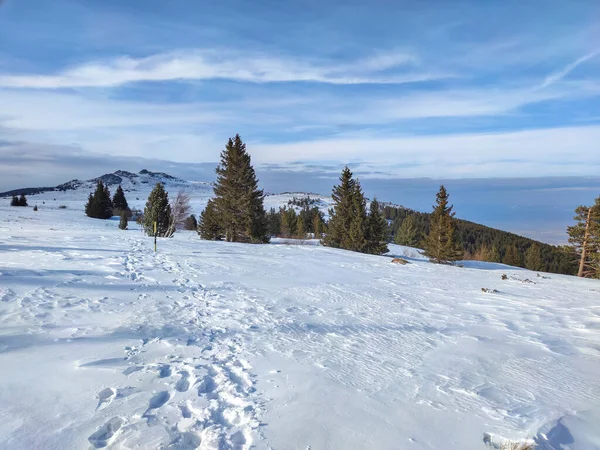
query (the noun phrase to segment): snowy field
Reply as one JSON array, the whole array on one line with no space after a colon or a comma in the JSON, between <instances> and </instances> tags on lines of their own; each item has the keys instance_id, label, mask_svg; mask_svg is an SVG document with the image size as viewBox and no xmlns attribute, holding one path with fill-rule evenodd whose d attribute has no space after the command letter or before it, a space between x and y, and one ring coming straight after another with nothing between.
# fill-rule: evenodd
<instances>
[{"instance_id":1,"label":"snowy field","mask_svg":"<svg viewBox=\"0 0 600 450\"><path fill-rule=\"evenodd\" d=\"M484 433L493 433L492 444L498 446L501 437L536 440L540 449L600 449L600 282L531 272L499 265L467 262L464 268L432 265L419 259L417 252L391 245L392 253L409 255L410 265L391 265L390 258L357 254L310 245L287 245L280 241L264 246L205 242L191 232L180 232L171 240L159 240L155 255L152 241L135 228L120 232L116 222L85 218L81 206L58 210L50 197L70 194L48 193L48 204L38 210L0 206L0 448L5 449L274 449L344 449L485 449ZM31 196L30 206L42 197Z\"/></svg>"}]
</instances>

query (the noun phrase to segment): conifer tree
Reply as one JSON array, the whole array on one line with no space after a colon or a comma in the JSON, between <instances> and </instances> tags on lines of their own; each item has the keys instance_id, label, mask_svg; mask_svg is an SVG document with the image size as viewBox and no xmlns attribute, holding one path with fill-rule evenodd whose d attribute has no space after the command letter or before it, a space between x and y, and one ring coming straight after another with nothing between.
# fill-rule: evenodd
<instances>
[{"instance_id":1,"label":"conifer tree","mask_svg":"<svg viewBox=\"0 0 600 450\"><path fill-rule=\"evenodd\" d=\"M525 267L530 270L535 271L544 271L544 264L542 260L541 251L540 246L534 242L527 250L525 253Z\"/></svg>"},{"instance_id":2,"label":"conifer tree","mask_svg":"<svg viewBox=\"0 0 600 450\"><path fill-rule=\"evenodd\" d=\"M417 233L417 228L414 217L415 216L409 215L402 222L395 236L394 241L396 244L411 247L416 247L418 244Z\"/></svg>"},{"instance_id":3,"label":"conifer tree","mask_svg":"<svg viewBox=\"0 0 600 450\"><path fill-rule=\"evenodd\" d=\"M26 207L28 206L28 203L25 195L22 193L19 198L19 202L18 200L19 206Z\"/></svg>"},{"instance_id":4,"label":"conifer tree","mask_svg":"<svg viewBox=\"0 0 600 450\"><path fill-rule=\"evenodd\" d=\"M86 215L93 218L104 219L108 219L112 217L112 203L110 198L110 194L107 187L105 187L101 179L99 179L94 193L89 195L87 204L85 206Z\"/></svg>"},{"instance_id":5,"label":"conifer tree","mask_svg":"<svg viewBox=\"0 0 600 450\"><path fill-rule=\"evenodd\" d=\"M598 255L600 251L600 197L598 197L592 207L580 206L575 210L576 214L574 218L577 222L574 226L567 227L569 242L578 256L579 264L577 276L582 277L598 277L598 272L600 272L600 258Z\"/></svg>"},{"instance_id":6,"label":"conifer tree","mask_svg":"<svg viewBox=\"0 0 600 450\"><path fill-rule=\"evenodd\" d=\"M389 251L387 244L388 236L388 224L381 212L379 202L374 198L370 205L368 220L367 247L367 253L375 254L378 255L386 253Z\"/></svg>"},{"instance_id":7,"label":"conifer tree","mask_svg":"<svg viewBox=\"0 0 600 450\"><path fill-rule=\"evenodd\" d=\"M271 208L267 214L268 232L270 236L279 236L281 233L281 215L276 212L275 208Z\"/></svg>"},{"instance_id":8,"label":"conifer tree","mask_svg":"<svg viewBox=\"0 0 600 450\"><path fill-rule=\"evenodd\" d=\"M198 227L198 222L194 214L192 214L186 218L184 225L184 229L187 230L193 231L197 231Z\"/></svg>"},{"instance_id":9,"label":"conifer tree","mask_svg":"<svg viewBox=\"0 0 600 450\"><path fill-rule=\"evenodd\" d=\"M264 192L258 189L258 182L254 169L251 164L251 159L240 136L236 135L233 139L229 139L225 149L221 154L221 161L216 170L217 180L214 186L215 196L214 200L216 216L220 227L225 232L225 239L229 242L267 243L269 239L267 227L266 213L263 206Z\"/></svg>"},{"instance_id":10,"label":"conifer tree","mask_svg":"<svg viewBox=\"0 0 600 450\"><path fill-rule=\"evenodd\" d=\"M150 194L147 200L143 216L143 227L147 235L152 236L154 235L154 223L157 222L157 237L165 237L171 223L171 208L169 202L168 193L165 191L162 183L157 183Z\"/></svg>"},{"instance_id":11,"label":"conifer tree","mask_svg":"<svg viewBox=\"0 0 600 450\"><path fill-rule=\"evenodd\" d=\"M508 265L516 267L521 267L523 266L521 253L520 253L518 248L514 245L510 245L507 249L505 254L502 260L502 263Z\"/></svg>"},{"instance_id":12,"label":"conifer tree","mask_svg":"<svg viewBox=\"0 0 600 450\"><path fill-rule=\"evenodd\" d=\"M328 225L328 231L323 240L324 245L336 248L344 248L349 249L348 240L348 235L352 221L352 214L354 207L353 197L355 192L355 186L356 182L352 177L352 173L348 167L345 167L340 177L340 185L334 186L332 195L334 206L330 211L330 217Z\"/></svg>"},{"instance_id":13,"label":"conifer tree","mask_svg":"<svg viewBox=\"0 0 600 450\"><path fill-rule=\"evenodd\" d=\"M296 219L296 234L299 239L305 239L306 237L306 229L304 225L304 221L301 215L298 215Z\"/></svg>"},{"instance_id":14,"label":"conifer tree","mask_svg":"<svg viewBox=\"0 0 600 450\"><path fill-rule=\"evenodd\" d=\"M436 263L447 263L456 261L462 258L462 249L455 236L455 229L453 221L454 213L452 212L453 206L448 204L449 196L443 184L436 195L436 204L430 219L430 229L424 243L424 254L432 261Z\"/></svg>"},{"instance_id":15,"label":"conifer tree","mask_svg":"<svg viewBox=\"0 0 600 450\"><path fill-rule=\"evenodd\" d=\"M12 198L11 203L10 205L14 207L20 206L19 202L19 198L15 195L13 195Z\"/></svg>"},{"instance_id":16,"label":"conifer tree","mask_svg":"<svg viewBox=\"0 0 600 450\"><path fill-rule=\"evenodd\" d=\"M130 209L127 202L124 192L120 184L117 188L112 201L113 208L119 211L129 211Z\"/></svg>"},{"instance_id":17,"label":"conifer tree","mask_svg":"<svg viewBox=\"0 0 600 450\"><path fill-rule=\"evenodd\" d=\"M348 241L343 248L354 251L368 253L368 240L369 226L366 205L366 201L359 182L357 180L354 184L354 188L352 194L352 205L350 227L347 236Z\"/></svg>"},{"instance_id":18,"label":"conifer tree","mask_svg":"<svg viewBox=\"0 0 600 450\"><path fill-rule=\"evenodd\" d=\"M224 236L224 232L222 228L218 217L214 200L210 199L200 216L200 219L198 225L198 232L201 238L207 240L222 240Z\"/></svg>"},{"instance_id":19,"label":"conifer tree","mask_svg":"<svg viewBox=\"0 0 600 450\"><path fill-rule=\"evenodd\" d=\"M125 210L122 210L121 212L119 225L119 229L124 230L126 230L128 227L128 221L127 214Z\"/></svg>"},{"instance_id":20,"label":"conifer tree","mask_svg":"<svg viewBox=\"0 0 600 450\"><path fill-rule=\"evenodd\" d=\"M323 220L320 213L317 207L317 212L318 213L313 216L313 230L314 236L317 240L321 238L324 231L323 228Z\"/></svg>"}]
</instances>

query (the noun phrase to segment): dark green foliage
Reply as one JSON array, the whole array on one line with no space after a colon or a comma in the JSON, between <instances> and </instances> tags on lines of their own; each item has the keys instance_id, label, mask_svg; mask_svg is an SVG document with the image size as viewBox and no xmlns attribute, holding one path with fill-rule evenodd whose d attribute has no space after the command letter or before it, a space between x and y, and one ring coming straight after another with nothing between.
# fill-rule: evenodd
<instances>
[{"instance_id":1,"label":"dark green foliage","mask_svg":"<svg viewBox=\"0 0 600 450\"><path fill-rule=\"evenodd\" d=\"M530 270L537 271L544 271L544 265L542 260L540 247L537 243L533 243L527 250L525 254L525 267Z\"/></svg>"},{"instance_id":2,"label":"dark green foliage","mask_svg":"<svg viewBox=\"0 0 600 450\"><path fill-rule=\"evenodd\" d=\"M213 199L208 201L206 208L201 213L198 225L198 232L201 238L207 240L222 240L224 237L224 231L220 224L219 218L217 217L217 213L215 203Z\"/></svg>"},{"instance_id":3,"label":"dark green foliage","mask_svg":"<svg viewBox=\"0 0 600 450\"><path fill-rule=\"evenodd\" d=\"M219 229L223 230L225 239L229 242L267 243L269 240L266 215L263 205L264 195L263 191L258 189L258 182L254 169L251 164L251 159L239 135L229 140L225 149L221 154L220 165L216 168L217 178L214 188L214 216L213 220L217 222ZM201 232L201 236L212 234Z\"/></svg>"},{"instance_id":4,"label":"dark green foliage","mask_svg":"<svg viewBox=\"0 0 600 450\"><path fill-rule=\"evenodd\" d=\"M129 207L123 190L121 185L119 185L112 200L112 204L114 209L120 212L123 211L129 211Z\"/></svg>"},{"instance_id":5,"label":"dark green foliage","mask_svg":"<svg viewBox=\"0 0 600 450\"><path fill-rule=\"evenodd\" d=\"M120 217L119 228L119 229L124 230L126 230L128 227L128 220L126 211L122 210Z\"/></svg>"},{"instance_id":6,"label":"dark green foliage","mask_svg":"<svg viewBox=\"0 0 600 450\"><path fill-rule=\"evenodd\" d=\"M188 216L185 221L184 224L184 229L187 230L193 231L197 231L198 227L198 222L195 216L196 215L191 214L193 215Z\"/></svg>"},{"instance_id":7,"label":"dark green foliage","mask_svg":"<svg viewBox=\"0 0 600 450\"><path fill-rule=\"evenodd\" d=\"M278 211L273 208L267 213L268 230L270 236L289 238L298 237L306 238L307 234L314 234L316 238L320 238L326 227L323 213L316 207L309 208L306 204L298 213L294 208L286 206L282 207ZM301 199L297 201L301 203Z\"/></svg>"},{"instance_id":8,"label":"dark green foliage","mask_svg":"<svg viewBox=\"0 0 600 450\"><path fill-rule=\"evenodd\" d=\"M154 236L154 222L157 222L157 236L162 237L166 236L171 220L171 208L169 202L168 193L165 191L162 183L157 183L147 200L143 216L143 224L144 230L147 235Z\"/></svg>"},{"instance_id":9,"label":"dark green foliage","mask_svg":"<svg viewBox=\"0 0 600 450\"><path fill-rule=\"evenodd\" d=\"M389 240L389 234L387 222L383 216L379 203L375 198L370 205L368 221L367 247L366 252L372 254L380 255L388 252L389 250L387 244Z\"/></svg>"},{"instance_id":10,"label":"dark green foliage","mask_svg":"<svg viewBox=\"0 0 600 450\"><path fill-rule=\"evenodd\" d=\"M479 259L491 262L502 262L502 258L509 246L514 245L523 253L536 241L518 235L471 222L455 218L456 233L466 259ZM577 274L577 266L575 262L577 258L572 248L555 246L548 244L537 242L540 247L541 256L544 266L543 271L547 272L573 275ZM403 221L408 217L412 217L417 229L417 248L424 248L423 236L429 232L431 214L418 212L401 207L385 206L383 210L385 218L392 221L392 234L397 235ZM486 254L484 258L476 258L478 253Z\"/></svg>"},{"instance_id":11,"label":"dark green foliage","mask_svg":"<svg viewBox=\"0 0 600 450\"><path fill-rule=\"evenodd\" d=\"M369 228L367 211L366 206L366 201L360 185L358 181L353 184L352 199L352 206L350 222L350 226L343 241L342 248L353 251L368 253L368 236Z\"/></svg>"},{"instance_id":12,"label":"dark green foliage","mask_svg":"<svg viewBox=\"0 0 600 450\"><path fill-rule=\"evenodd\" d=\"M328 232L323 241L324 245L336 248L349 248L348 243L348 235L352 221L353 205L353 197L356 181L352 179L352 173L347 166L343 171L340 177L340 185L334 186L332 195L334 206L329 212L330 218L328 224Z\"/></svg>"},{"instance_id":13,"label":"dark green foliage","mask_svg":"<svg viewBox=\"0 0 600 450\"><path fill-rule=\"evenodd\" d=\"M297 228L298 220L296 212L294 208L282 207L284 208L280 208L280 236L285 238L289 238L295 236L297 232Z\"/></svg>"},{"instance_id":14,"label":"dark green foliage","mask_svg":"<svg viewBox=\"0 0 600 450\"><path fill-rule=\"evenodd\" d=\"M394 243L401 245L412 247L417 247L419 242L418 236L417 225L415 220L415 216L411 215L402 220L400 227L397 232L394 238Z\"/></svg>"},{"instance_id":15,"label":"dark green foliage","mask_svg":"<svg viewBox=\"0 0 600 450\"><path fill-rule=\"evenodd\" d=\"M268 234L271 236L279 236L281 233L281 217L275 209L276 208L271 208L267 214L267 220Z\"/></svg>"},{"instance_id":16,"label":"dark green foliage","mask_svg":"<svg viewBox=\"0 0 600 450\"><path fill-rule=\"evenodd\" d=\"M24 207L28 206L27 200L25 195L21 194L19 198L15 195L12 196L11 202L10 206Z\"/></svg>"},{"instance_id":17,"label":"dark green foliage","mask_svg":"<svg viewBox=\"0 0 600 450\"><path fill-rule=\"evenodd\" d=\"M110 198L110 193L107 187L103 185L102 180L98 180L97 186L95 192L90 194L85 207L85 212L87 216L100 219L108 219L113 216L112 207L112 202Z\"/></svg>"},{"instance_id":18,"label":"dark green foliage","mask_svg":"<svg viewBox=\"0 0 600 450\"><path fill-rule=\"evenodd\" d=\"M365 253L380 254L387 251L386 238L388 233L385 218L381 215L379 203L375 200L370 213L367 215L366 200L359 182L353 179L352 173L347 166L342 172L339 185L334 186L332 195L335 206L330 211L330 219L327 225L327 231L322 241L327 246Z\"/></svg>"},{"instance_id":19,"label":"dark green foliage","mask_svg":"<svg viewBox=\"0 0 600 450\"><path fill-rule=\"evenodd\" d=\"M294 197L290 200L288 202L288 206L298 206L303 208L307 208L317 204L319 200L309 197L311 196L306 196L308 197L298 198Z\"/></svg>"},{"instance_id":20,"label":"dark green foliage","mask_svg":"<svg viewBox=\"0 0 600 450\"><path fill-rule=\"evenodd\" d=\"M584 206L580 206L575 210L576 214L574 218L576 224L567 228L572 251L576 257L578 268L577 274L581 277L600 278L600 198L599 196L591 207Z\"/></svg>"},{"instance_id":21,"label":"dark green foliage","mask_svg":"<svg viewBox=\"0 0 600 450\"><path fill-rule=\"evenodd\" d=\"M523 260L522 255L519 250L515 245L510 245L507 249L502 261L504 264L517 267L523 267Z\"/></svg>"},{"instance_id":22,"label":"dark green foliage","mask_svg":"<svg viewBox=\"0 0 600 450\"><path fill-rule=\"evenodd\" d=\"M455 232L453 206L448 204L448 200L449 196L443 184L436 196L436 204L433 212L431 216L429 233L424 242L424 254L432 261L436 263L447 263L459 260L463 257L462 249L457 239Z\"/></svg>"}]
</instances>

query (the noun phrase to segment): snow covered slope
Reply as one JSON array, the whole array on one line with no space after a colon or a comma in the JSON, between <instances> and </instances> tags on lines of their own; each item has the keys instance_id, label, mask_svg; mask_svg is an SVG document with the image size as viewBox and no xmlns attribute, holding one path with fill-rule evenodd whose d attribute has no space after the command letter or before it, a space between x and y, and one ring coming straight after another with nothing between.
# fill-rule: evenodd
<instances>
[{"instance_id":1,"label":"snow covered slope","mask_svg":"<svg viewBox=\"0 0 600 450\"><path fill-rule=\"evenodd\" d=\"M211 183L202 181L186 181L161 172L152 172L144 169L138 173L119 170L111 174L106 174L94 179L83 181L75 179L62 184L49 191L38 193L32 193L27 195L29 205L41 207L48 209L56 209L61 205L71 209L83 210L89 194L94 191L99 177L108 186L112 195L119 184L123 187L129 206L133 209L143 209L149 194L158 182L163 183L171 197L175 196L179 190L185 190L190 196L190 203L192 207L192 213L199 215L202 211L213 194ZM305 198L309 196L317 201L317 206L326 214L332 202L331 198L316 194L300 193L285 193L283 194L268 194L265 199L265 206L267 210L272 207L277 209L281 206L287 205L292 198ZM10 200L10 196L0 199L0 204L9 204ZM17 190L13 191L18 194L23 190Z\"/></svg>"},{"instance_id":2,"label":"snow covered slope","mask_svg":"<svg viewBox=\"0 0 600 450\"><path fill-rule=\"evenodd\" d=\"M392 253L408 257L410 265L391 265L390 258L364 255L320 247L276 244L258 246L200 241L195 233L181 232L172 239L159 241L156 255L151 240L136 229L119 231L116 222L87 219L79 209L0 207L0 449L250 449L485 449L484 432L490 445L498 447L503 439L535 438L541 449L600 449L600 282L565 276L538 274L500 265L468 262L464 268L432 265L419 259L417 252L392 245Z\"/></svg>"}]
</instances>

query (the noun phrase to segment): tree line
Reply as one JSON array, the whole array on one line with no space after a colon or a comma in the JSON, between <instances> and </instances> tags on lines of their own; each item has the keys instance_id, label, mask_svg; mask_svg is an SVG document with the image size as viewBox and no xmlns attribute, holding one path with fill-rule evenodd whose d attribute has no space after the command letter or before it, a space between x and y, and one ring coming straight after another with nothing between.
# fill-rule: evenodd
<instances>
[{"instance_id":1,"label":"tree line","mask_svg":"<svg viewBox=\"0 0 600 450\"><path fill-rule=\"evenodd\" d=\"M264 191L258 188L258 180L245 144L239 135L229 139L220 156L220 162L216 169L217 178L213 186L214 194L197 220L190 212L189 196L181 190L171 203L162 183L158 183L149 195L144 212L137 217L147 235L154 235L154 223L158 237L171 237L178 227L196 230L202 239L247 243L268 243L272 237L299 238L318 238L324 246L377 255L388 253L388 242L423 249L423 254L435 263L449 263L464 259L499 262L536 271L542 271L600 278L600 196L591 207L581 206L576 210L576 224L568 228L570 246L553 246L514 234L456 218L445 186L441 186L436 196L436 203L431 214L389 205L380 205L376 198L368 202L360 184L348 167L343 169L339 181L332 191L333 204L327 221L314 198L291 199L286 206L264 210ZM119 185L112 200L108 188L99 179L96 191L89 197L85 212L91 217L108 218L118 212L121 216L120 228L126 228L129 209L122 189Z\"/></svg>"}]
</instances>

